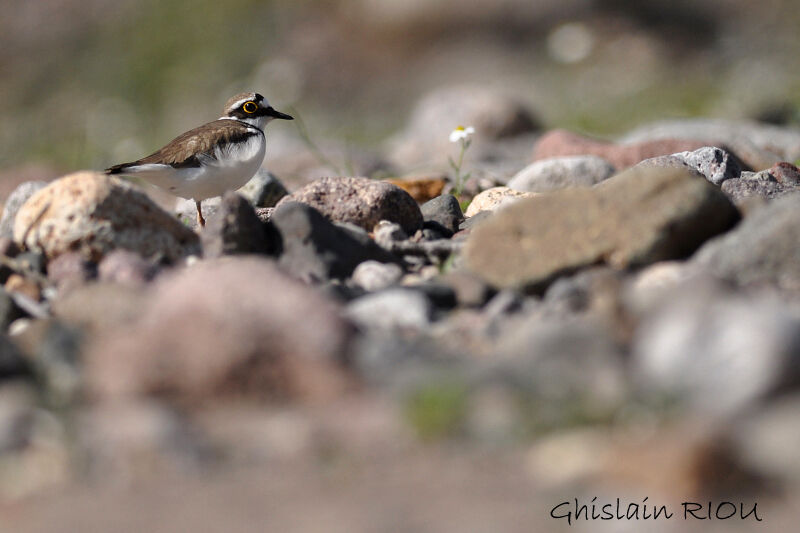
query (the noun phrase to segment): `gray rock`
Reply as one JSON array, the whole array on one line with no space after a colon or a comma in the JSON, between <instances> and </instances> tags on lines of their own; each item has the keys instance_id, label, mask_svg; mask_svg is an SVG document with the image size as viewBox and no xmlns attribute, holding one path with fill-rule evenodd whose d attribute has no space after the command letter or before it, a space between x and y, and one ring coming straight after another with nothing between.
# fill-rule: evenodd
<instances>
[{"instance_id":1,"label":"gray rock","mask_svg":"<svg viewBox=\"0 0 800 533\"><path fill-rule=\"evenodd\" d=\"M720 148L712 147L705 147L692 151L680 152L674 154L647 159L636 165L643 167L677 167L684 166L698 173L716 185L720 185L727 180L739 178L742 172L741 165L732 154Z\"/></svg>"},{"instance_id":2,"label":"gray rock","mask_svg":"<svg viewBox=\"0 0 800 533\"><path fill-rule=\"evenodd\" d=\"M492 368L492 373L502 376L503 380L527 394L542 406L540 425L562 425L575 416L591 419L607 417L627 399L628 389L622 351L606 331L590 321L581 319L562 320L542 319L532 316L518 321L506 321L498 335L496 352L500 358Z\"/></svg>"},{"instance_id":3,"label":"gray rock","mask_svg":"<svg viewBox=\"0 0 800 533\"><path fill-rule=\"evenodd\" d=\"M757 173L743 172L740 179L736 179L726 180L722 185L722 190L738 205L742 205L744 202L753 198L772 199L784 196L788 192L785 187L777 182L767 169Z\"/></svg>"},{"instance_id":4,"label":"gray rock","mask_svg":"<svg viewBox=\"0 0 800 533\"><path fill-rule=\"evenodd\" d=\"M646 318L635 334L632 346L634 368L643 389L660 394L666 394L691 406L708 412L728 415L733 414L771 393L797 383L800 376L800 321L785 305L770 297L732 293L715 283L690 281L672 293L663 306Z\"/></svg>"},{"instance_id":5,"label":"gray rock","mask_svg":"<svg viewBox=\"0 0 800 533\"><path fill-rule=\"evenodd\" d=\"M68 251L76 251L95 262L111 251L120 248L135 251L146 257L162 257L169 261L175 261L188 255L200 253L199 239L196 233L184 226L171 215L160 208L141 191L129 183L119 179L93 172L83 171L60 178L34 194L20 209L15 219L14 240L31 250L42 251L49 259Z\"/></svg>"},{"instance_id":6,"label":"gray rock","mask_svg":"<svg viewBox=\"0 0 800 533\"><path fill-rule=\"evenodd\" d=\"M398 223L407 233L412 234L423 226L423 217L417 204L407 192L400 188L387 182L363 178L338 177L318 179L283 199L278 203L278 207L289 202L301 202L315 208L331 221L352 223L371 232L382 219Z\"/></svg>"},{"instance_id":7,"label":"gray rock","mask_svg":"<svg viewBox=\"0 0 800 533\"><path fill-rule=\"evenodd\" d=\"M426 226L430 223L433 223L448 231L450 235L457 232L460 224L465 218L457 198L449 194L445 194L432 199L425 203L420 207Z\"/></svg>"},{"instance_id":8,"label":"gray rock","mask_svg":"<svg viewBox=\"0 0 800 533\"><path fill-rule=\"evenodd\" d=\"M800 290L800 195L792 195L776 200L747 216L740 225L730 232L705 244L692 258L693 263L711 271L718 276L735 282L741 285L760 284L768 284L791 290Z\"/></svg>"},{"instance_id":9,"label":"gray rock","mask_svg":"<svg viewBox=\"0 0 800 533\"><path fill-rule=\"evenodd\" d=\"M80 358L82 353L84 336L81 330L67 325L58 321L49 321L48 325L43 331L38 345L33 355L32 363L39 381L42 385L49 404L55 406L64 406L72 404L79 396L83 384L81 362Z\"/></svg>"},{"instance_id":10,"label":"gray rock","mask_svg":"<svg viewBox=\"0 0 800 533\"><path fill-rule=\"evenodd\" d=\"M795 481L800 479L800 449L793 444L800 441L800 398L796 393L770 403L743 420L738 420L732 432L731 440L738 455L747 466L767 478L785 481Z\"/></svg>"},{"instance_id":11,"label":"gray rock","mask_svg":"<svg viewBox=\"0 0 800 533\"><path fill-rule=\"evenodd\" d=\"M362 261L372 260L383 262L395 262L396 258L376 244L360 227L333 224L312 207L296 202L286 202L276 209L271 218L271 224L279 235L281 251L278 260L279 265L293 277L308 281L324 281L332 278L343 279L348 278Z\"/></svg>"},{"instance_id":12,"label":"gray rock","mask_svg":"<svg viewBox=\"0 0 800 533\"><path fill-rule=\"evenodd\" d=\"M264 169L260 169L246 184L237 191L255 207L261 207L263 208L274 207L280 199L289 194L283 184L270 172Z\"/></svg>"},{"instance_id":13,"label":"gray rock","mask_svg":"<svg viewBox=\"0 0 800 533\"><path fill-rule=\"evenodd\" d=\"M755 173L751 172L742 172L740 179L728 180L722 184L722 189L736 204L741 204L753 198L771 200L800 191L800 173L795 166L784 162L773 166L772 168Z\"/></svg>"},{"instance_id":14,"label":"gray rock","mask_svg":"<svg viewBox=\"0 0 800 533\"><path fill-rule=\"evenodd\" d=\"M464 253L467 267L497 287L523 287L536 290L544 287L557 277L592 265L607 264L618 269L643 266L658 261L688 256L706 240L728 229L739 220L738 211L720 190L692 173L681 169L638 168L626 171L594 187L566 189L523 200L507 208L475 228L468 237Z\"/></svg>"},{"instance_id":15,"label":"gray rock","mask_svg":"<svg viewBox=\"0 0 800 533\"><path fill-rule=\"evenodd\" d=\"M251 204L242 196L234 192L229 191L224 194L219 208L209 220L202 233L203 250L206 257L218 257L223 255L244 254L268 254L274 252L278 247L272 235L267 233L264 225L255 213Z\"/></svg>"},{"instance_id":16,"label":"gray rock","mask_svg":"<svg viewBox=\"0 0 800 533\"><path fill-rule=\"evenodd\" d=\"M27 374L29 371L29 367L18 348L4 333L0 333L0 382L7 379Z\"/></svg>"},{"instance_id":17,"label":"gray rock","mask_svg":"<svg viewBox=\"0 0 800 533\"><path fill-rule=\"evenodd\" d=\"M6 200L3 208L2 217L0 217L0 237L11 238L13 234L14 221L17 213L23 204L35 193L46 186L48 182L40 181L31 181L23 183L16 187Z\"/></svg>"},{"instance_id":18,"label":"gray rock","mask_svg":"<svg viewBox=\"0 0 800 533\"><path fill-rule=\"evenodd\" d=\"M438 282L451 288L455 296L456 304L460 307L482 307L495 293L494 289L479 277L471 273L462 271L451 271L437 278Z\"/></svg>"},{"instance_id":19,"label":"gray rock","mask_svg":"<svg viewBox=\"0 0 800 533\"><path fill-rule=\"evenodd\" d=\"M470 230L476 226L483 221L484 221L491 217L493 211L489 209L480 211L473 215L466 218L459 226L459 230Z\"/></svg>"},{"instance_id":20,"label":"gray rock","mask_svg":"<svg viewBox=\"0 0 800 533\"><path fill-rule=\"evenodd\" d=\"M741 165L731 153L716 147L704 147L694 151L678 153L674 155L683 159L689 167L696 170L713 184L719 185L728 179L734 179L739 177L742 171Z\"/></svg>"},{"instance_id":21,"label":"gray rock","mask_svg":"<svg viewBox=\"0 0 800 533\"><path fill-rule=\"evenodd\" d=\"M675 289L688 280L703 275L702 270L688 262L682 261L663 261L651 265L643 269L627 280L623 288L624 308L634 316L641 316L651 311L671 297Z\"/></svg>"},{"instance_id":22,"label":"gray rock","mask_svg":"<svg viewBox=\"0 0 800 533\"><path fill-rule=\"evenodd\" d=\"M390 141L390 158L394 162L405 167L429 163L433 161L446 161L446 154L454 152L454 145L448 141L450 132L458 126L473 126L476 131L474 138L477 145L470 151L480 151L482 143L535 131L536 123L531 112L520 100L504 92L486 88L485 85L458 85L460 86L438 88L423 97L415 106L403 132Z\"/></svg>"},{"instance_id":23,"label":"gray rock","mask_svg":"<svg viewBox=\"0 0 800 533\"><path fill-rule=\"evenodd\" d=\"M531 164L517 173L507 184L509 188L520 191L535 192L542 192L576 186L591 186L601 182L612 176L615 172L614 166L605 159L595 156L571 156L567 157L558 157L540 160Z\"/></svg>"},{"instance_id":24,"label":"gray rock","mask_svg":"<svg viewBox=\"0 0 800 533\"><path fill-rule=\"evenodd\" d=\"M11 382L4 382L0 388L0 455L7 457L7 454L20 450L27 446L31 437L33 421L36 409L36 391L30 386L16 380Z\"/></svg>"},{"instance_id":25,"label":"gray rock","mask_svg":"<svg viewBox=\"0 0 800 533\"><path fill-rule=\"evenodd\" d=\"M357 299L349 304L346 309L346 315L357 324L367 329L386 330L390 331L399 330L420 330L426 327L430 322L433 309L430 300L420 292L401 288L394 288L370 294Z\"/></svg>"},{"instance_id":26,"label":"gray rock","mask_svg":"<svg viewBox=\"0 0 800 533\"><path fill-rule=\"evenodd\" d=\"M341 315L339 306L281 272L272 261L255 256L231 256L213 260L204 260L191 267L163 274L144 291L145 309L139 318L114 327L105 328L93 336L85 354L85 372L89 397L112 399L157 395L183 400L185 406L221 397L268 399L276 398L315 401L329 400L353 386L346 359L353 328Z\"/></svg>"},{"instance_id":27,"label":"gray rock","mask_svg":"<svg viewBox=\"0 0 800 533\"><path fill-rule=\"evenodd\" d=\"M0 287L0 330L7 331L10 324L15 320L26 315L24 312L17 304L14 299L4 288Z\"/></svg>"},{"instance_id":28,"label":"gray rock","mask_svg":"<svg viewBox=\"0 0 800 533\"><path fill-rule=\"evenodd\" d=\"M374 238L376 243L385 249L391 249L394 244L408 239L408 235L399 224L393 223L385 220L378 223L374 231Z\"/></svg>"},{"instance_id":29,"label":"gray rock","mask_svg":"<svg viewBox=\"0 0 800 533\"><path fill-rule=\"evenodd\" d=\"M621 273L607 267L596 267L580 272L573 276L559 278L549 287L544 296L541 308L538 313L551 318L566 318L573 314L592 313L595 317L603 319L605 324L612 324L619 319L619 300L623 277Z\"/></svg>"},{"instance_id":30,"label":"gray rock","mask_svg":"<svg viewBox=\"0 0 800 533\"><path fill-rule=\"evenodd\" d=\"M382 263L373 260L369 260L361 263L356 267L353 273L352 278L354 284L368 291L375 291L382 290L398 283L403 275L403 270L399 265Z\"/></svg>"}]
</instances>

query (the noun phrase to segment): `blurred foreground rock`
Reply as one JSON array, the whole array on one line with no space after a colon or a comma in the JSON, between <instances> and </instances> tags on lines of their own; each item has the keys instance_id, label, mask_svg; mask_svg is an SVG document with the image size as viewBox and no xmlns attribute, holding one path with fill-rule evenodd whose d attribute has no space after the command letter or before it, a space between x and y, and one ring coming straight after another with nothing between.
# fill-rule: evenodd
<instances>
[{"instance_id":1,"label":"blurred foreground rock","mask_svg":"<svg viewBox=\"0 0 800 533\"><path fill-rule=\"evenodd\" d=\"M102 332L92 343L86 355L86 371L89 390L93 397L101 398L152 395L174 398L180 401L205 402L222 395L275 399L299 398L310 400L322 400L340 394L352 385L345 368L348 343L353 329L340 317L336 306L319 295L291 280L267 260L253 258L231 259L205 262L160 278L149 292L146 304L139 319Z\"/></svg>"}]
</instances>

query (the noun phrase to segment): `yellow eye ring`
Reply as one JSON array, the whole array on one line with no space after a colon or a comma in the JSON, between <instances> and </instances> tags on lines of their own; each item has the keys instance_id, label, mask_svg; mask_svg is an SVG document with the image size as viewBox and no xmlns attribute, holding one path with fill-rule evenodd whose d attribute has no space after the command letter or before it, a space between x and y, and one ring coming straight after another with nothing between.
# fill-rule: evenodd
<instances>
[{"instance_id":1,"label":"yellow eye ring","mask_svg":"<svg viewBox=\"0 0 800 533\"><path fill-rule=\"evenodd\" d=\"M242 108L246 113L250 113L250 114L254 113L257 109L257 105L253 102L251 101L247 101L249 102L244 103L242 107Z\"/></svg>"}]
</instances>

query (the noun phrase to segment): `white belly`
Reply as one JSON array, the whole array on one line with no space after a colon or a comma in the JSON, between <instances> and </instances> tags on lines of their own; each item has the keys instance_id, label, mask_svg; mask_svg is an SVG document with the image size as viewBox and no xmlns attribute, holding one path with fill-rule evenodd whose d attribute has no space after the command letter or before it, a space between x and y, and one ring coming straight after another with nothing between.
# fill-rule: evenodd
<instances>
[{"instance_id":1,"label":"white belly","mask_svg":"<svg viewBox=\"0 0 800 533\"><path fill-rule=\"evenodd\" d=\"M141 165L133 174L180 197L201 200L222 195L226 191L239 189L257 172L263 162L265 151L265 140L263 135L259 134L250 137L245 143L224 150L216 149L214 158L201 158L202 166L195 168L173 168L167 165Z\"/></svg>"}]
</instances>

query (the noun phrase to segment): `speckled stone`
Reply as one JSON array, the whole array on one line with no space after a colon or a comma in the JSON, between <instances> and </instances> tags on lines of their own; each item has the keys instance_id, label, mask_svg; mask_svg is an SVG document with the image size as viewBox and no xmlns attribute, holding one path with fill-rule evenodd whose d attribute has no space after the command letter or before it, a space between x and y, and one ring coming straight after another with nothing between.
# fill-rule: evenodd
<instances>
[{"instance_id":1,"label":"speckled stone","mask_svg":"<svg viewBox=\"0 0 800 533\"><path fill-rule=\"evenodd\" d=\"M144 257L160 256L169 261L200 252L199 238L195 233L159 207L142 192L128 182L91 171L81 171L60 178L34 194L19 210L14 224L14 240L31 250L40 251L50 259L68 251L77 251L88 259L97 261L110 251L121 248L137 252Z\"/></svg>"},{"instance_id":2,"label":"speckled stone","mask_svg":"<svg viewBox=\"0 0 800 533\"><path fill-rule=\"evenodd\" d=\"M281 200L277 206L292 201L308 204L318 210L327 218L335 222L349 222L370 231L382 220L386 220L398 223L410 235L423 226L423 219L419 206L407 192L398 187L387 182L364 178L342 177L325 177L311 183Z\"/></svg>"},{"instance_id":3,"label":"speckled stone","mask_svg":"<svg viewBox=\"0 0 800 533\"><path fill-rule=\"evenodd\" d=\"M525 192L514 190L508 187L499 186L488 189L475 196L467 208L464 216L471 217L483 211L494 211L512 204L522 199L536 196L536 193Z\"/></svg>"}]
</instances>

